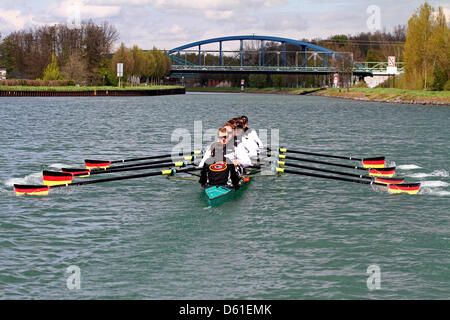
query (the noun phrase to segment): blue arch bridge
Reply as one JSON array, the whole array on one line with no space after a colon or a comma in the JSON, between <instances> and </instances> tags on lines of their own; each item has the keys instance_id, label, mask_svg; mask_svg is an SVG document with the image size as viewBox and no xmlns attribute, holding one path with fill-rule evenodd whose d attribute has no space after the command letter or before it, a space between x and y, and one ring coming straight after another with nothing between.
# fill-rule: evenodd
<instances>
[{"instance_id":1,"label":"blue arch bridge","mask_svg":"<svg viewBox=\"0 0 450 320\"><path fill-rule=\"evenodd\" d=\"M345 73L360 77L372 76L383 69L375 69L366 64L353 61L353 54L349 52L338 52L307 42L292 39L269 36L248 35L214 38L190 43L169 50L168 54L172 62L172 77L181 77L188 74L208 73L223 74L233 73L238 74L305 74L326 75L340 73ZM223 42L239 41L239 50L223 50ZM211 43L215 48L211 50ZM206 45L210 49L205 49Z\"/></svg>"}]
</instances>

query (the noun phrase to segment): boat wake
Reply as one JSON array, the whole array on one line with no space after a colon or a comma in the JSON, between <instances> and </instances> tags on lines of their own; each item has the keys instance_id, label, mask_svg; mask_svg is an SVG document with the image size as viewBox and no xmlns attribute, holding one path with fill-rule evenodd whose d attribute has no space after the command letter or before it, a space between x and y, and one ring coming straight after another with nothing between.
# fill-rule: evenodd
<instances>
[{"instance_id":1,"label":"boat wake","mask_svg":"<svg viewBox=\"0 0 450 320\"><path fill-rule=\"evenodd\" d=\"M419 169L423 168L417 165L411 164L407 164L405 165L401 165L397 166L397 169L402 170L411 170Z\"/></svg>"},{"instance_id":2,"label":"boat wake","mask_svg":"<svg viewBox=\"0 0 450 320\"><path fill-rule=\"evenodd\" d=\"M421 173L415 173L407 175L407 177L416 178L436 177L448 177L450 176L448 171L444 170L436 170L431 173L425 173L419 172Z\"/></svg>"},{"instance_id":3,"label":"boat wake","mask_svg":"<svg viewBox=\"0 0 450 320\"><path fill-rule=\"evenodd\" d=\"M450 184L446 182L442 181L421 181L422 188L423 187L435 188L440 187L448 187Z\"/></svg>"},{"instance_id":4,"label":"boat wake","mask_svg":"<svg viewBox=\"0 0 450 320\"><path fill-rule=\"evenodd\" d=\"M36 172L38 173L33 173L22 178L11 178L4 182L4 185L8 187L13 187L15 183L16 184L21 184L38 185L42 185L43 177L43 176L42 172Z\"/></svg>"}]
</instances>

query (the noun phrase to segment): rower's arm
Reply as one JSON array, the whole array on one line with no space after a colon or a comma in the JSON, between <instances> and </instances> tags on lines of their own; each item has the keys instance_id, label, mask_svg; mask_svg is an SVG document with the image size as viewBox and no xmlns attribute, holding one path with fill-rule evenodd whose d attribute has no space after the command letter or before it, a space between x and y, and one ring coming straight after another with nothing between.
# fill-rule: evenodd
<instances>
[{"instance_id":1,"label":"rower's arm","mask_svg":"<svg viewBox=\"0 0 450 320\"><path fill-rule=\"evenodd\" d=\"M205 152L203 157L198 166L201 167L203 167L206 160L211 157L211 150L208 148Z\"/></svg>"}]
</instances>

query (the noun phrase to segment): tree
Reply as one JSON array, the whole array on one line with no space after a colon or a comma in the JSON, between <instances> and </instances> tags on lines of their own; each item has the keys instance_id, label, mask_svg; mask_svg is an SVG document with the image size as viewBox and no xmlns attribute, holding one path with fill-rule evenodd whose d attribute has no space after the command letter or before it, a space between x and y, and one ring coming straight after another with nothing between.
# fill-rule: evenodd
<instances>
[{"instance_id":1,"label":"tree","mask_svg":"<svg viewBox=\"0 0 450 320\"><path fill-rule=\"evenodd\" d=\"M51 62L44 71L43 80L59 80L62 78L61 77L58 66L57 61L55 54L52 54Z\"/></svg>"},{"instance_id":2,"label":"tree","mask_svg":"<svg viewBox=\"0 0 450 320\"><path fill-rule=\"evenodd\" d=\"M82 58L80 54L76 53L72 53L69 57L65 65L61 69L61 75L66 79L75 81L77 83L81 82L87 78L87 67L85 62Z\"/></svg>"},{"instance_id":3,"label":"tree","mask_svg":"<svg viewBox=\"0 0 450 320\"><path fill-rule=\"evenodd\" d=\"M439 8L437 15L433 14L433 9L426 1L414 14L408 21L408 28L405 46L405 75L408 86L414 89L427 89L434 82L433 75L438 75L442 69L446 71L448 76L450 53L449 40L449 31L442 8Z\"/></svg>"},{"instance_id":4,"label":"tree","mask_svg":"<svg viewBox=\"0 0 450 320\"><path fill-rule=\"evenodd\" d=\"M151 51L147 51L143 52L144 61L143 66L143 73L142 75L146 77L146 82L148 85L149 79L151 79L152 78L155 72L156 68L156 61Z\"/></svg>"},{"instance_id":5,"label":"tree","mask_svg":"<svg viewBox=\"0 0 450 320\"><path fill-rule=\"evenodd\" d=\"M123 63L123 67L124 77L126 79L130 76L131 76L134 69L134 62L133 55L129 49L122 43L121 45L114 55L112 59L112 62L111 67L113 72L116 73L117 71L117 63Z\"/></svg>"}]
</instances>

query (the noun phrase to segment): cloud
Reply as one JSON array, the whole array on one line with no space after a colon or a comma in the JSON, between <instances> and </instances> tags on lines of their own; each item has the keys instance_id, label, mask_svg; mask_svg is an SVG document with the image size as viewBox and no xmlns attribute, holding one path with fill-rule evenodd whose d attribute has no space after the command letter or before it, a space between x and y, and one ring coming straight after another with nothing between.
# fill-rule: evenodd
<instances>
[{"instance_id":1,"label":"cloud","mask_svg":"<svg viewBox=\"0 0 450 320\"><path fill-rule=\"evenodd\" d=\"M14 31L19 30L32 25L41 24L33 19L33 15L29 14L25 14L20 11L15 9L11 10L0 9L0 25L2 25L2 29L0 31Z\"/></svg>"},{"instance_id":2,"label":"cloud","mask_svg":"<svg viewBox=\"0 0 450 320\"><path fill-rule=\"evenodd\" d=\"M99 5L91 4L86 0L67 0L59 3L56 7L51 10L52 14L58 17L69 19L78 11L82 20L94 19L101 18L107 18L115 16L119 14L121 10L121 5Z\"/></svg>"}]
</instances>

